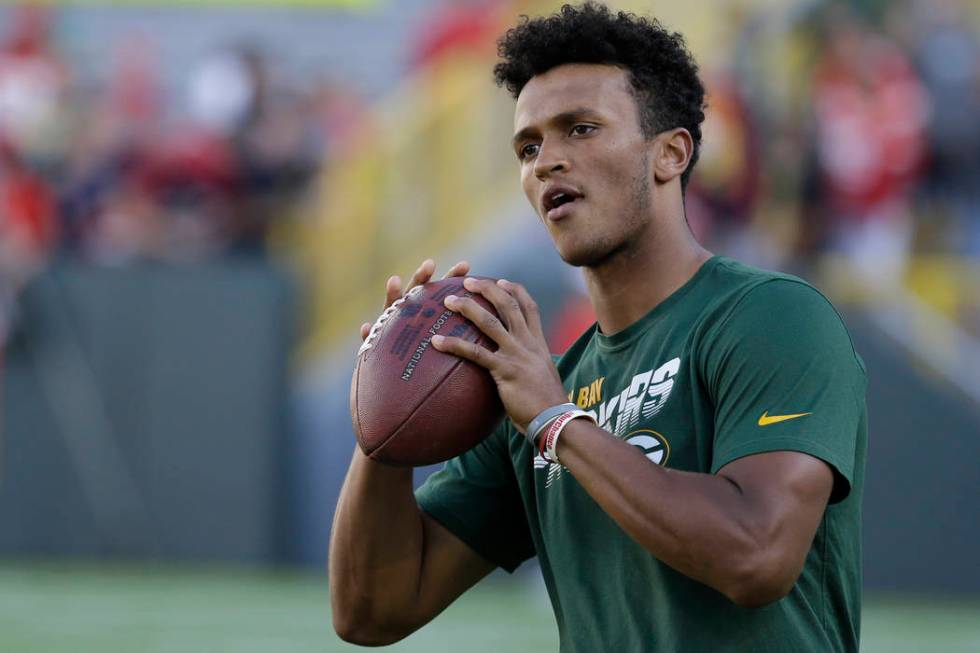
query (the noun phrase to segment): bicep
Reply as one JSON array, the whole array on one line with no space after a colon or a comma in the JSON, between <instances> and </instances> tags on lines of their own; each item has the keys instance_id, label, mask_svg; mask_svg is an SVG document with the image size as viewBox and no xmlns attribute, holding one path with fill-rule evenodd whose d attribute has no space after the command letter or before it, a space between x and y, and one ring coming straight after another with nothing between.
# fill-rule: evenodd
<instances>
[{"instance_id":1,"label":"bicep","mask_svg":"<svg viewBox=\"0 0 980 653\"><path fill-rule=\"evenodd\" d=\"M828 463L811 455L795 451L772 451L739 458L725 465L716 473L735 485L739 490L754 531L758 535L761 545L771 552L774 565L778 566L781 573L790 574L794 580L801 570L827 506L834 483L834 474Z\"/></svg>"},{"instance_id":2,"label":"bicep","mask_svg":"<svg viewBox=\"0 0 980 653\"><path fill-rule=\"evenodd\" d=\"M457 598L495 569L496 565L484 558L425 511L420 510L424 533L424 549L420 573L418 603L422 625L436 616Z\"/></svg>"}]
</instances>

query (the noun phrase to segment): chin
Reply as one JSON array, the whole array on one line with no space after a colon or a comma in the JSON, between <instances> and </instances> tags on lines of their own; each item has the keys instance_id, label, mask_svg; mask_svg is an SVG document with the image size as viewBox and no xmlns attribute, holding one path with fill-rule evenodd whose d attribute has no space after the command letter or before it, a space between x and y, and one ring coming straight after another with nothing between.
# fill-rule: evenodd
<instances>
[{"instance_id":1,"label":"chin","mask_svg":"<svg viewBox=\"0 0 980 653\"><path fill-rule=\"evenodd\" d=\"M611 247L603 243L592 243L576 248L558 249L558 253L564 262L574 267L597 267L606 262L609 258L615 254L617 248Z\"/></svg>"}]
</instances>

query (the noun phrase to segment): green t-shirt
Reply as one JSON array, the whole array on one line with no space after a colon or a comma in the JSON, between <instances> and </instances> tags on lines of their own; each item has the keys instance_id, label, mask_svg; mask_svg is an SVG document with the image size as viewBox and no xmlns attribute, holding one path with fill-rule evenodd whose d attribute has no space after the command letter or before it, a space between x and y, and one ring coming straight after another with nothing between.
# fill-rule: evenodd
<instances>
[{"instance_id":1,"label":"green t-shirt","mask_svg":"<svg viewBox=\"0 0 980 653\"><path fill-rule=\"evenodd\" d=\"M861 505L867 438L864 368L835 309L818 291L795 277L753 269L726 258L713 257L678 291L622 332L606 337L593 325L557 363L571 400L596 416L599 426L642 449L653 463L677 469L711 474L737 458L778 449L804 452L827 462L835 472L834 489L800 577L787 597L759 609L739 608L722 594L669 568L632 539L593 501L567 469L540 459L507 419L492 436L429 478L416 494L421 507L485 558L510 571L537 554L555 613L563 652L801 652L858 651L861 602Z\"/></svg>"}]
</instances>

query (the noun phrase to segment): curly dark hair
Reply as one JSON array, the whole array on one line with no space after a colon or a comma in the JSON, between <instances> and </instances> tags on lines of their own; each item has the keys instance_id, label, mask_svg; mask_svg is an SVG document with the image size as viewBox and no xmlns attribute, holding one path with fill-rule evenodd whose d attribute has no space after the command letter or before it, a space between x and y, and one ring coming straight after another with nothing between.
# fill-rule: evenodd
<instances>
[{"instance_id":1,"label":"curly dark hair","mask_svg":"<svg viewBox=\"0 0 980 653\"><path fill-rule=\"evenodd\" d=\"M688 180L699 156L701 137L701 124L704 119L705 91L698 74L698 68L681 34L668 32L659 21L622 11L615 14L605 5L588 2L580 6L565 5L554 15L532 19L523 15L518 25L507 31L498 42L498 54L502 60L493 68L497 86L505 86L515 99L531 78L564 64L575 63L607 64L622 68L627 72L639 110L642 133L648 139L665 130L683 126L691 135L694 145L689 164L681 178L682 188L686 188Z\"/></svg>"}]
</instances>

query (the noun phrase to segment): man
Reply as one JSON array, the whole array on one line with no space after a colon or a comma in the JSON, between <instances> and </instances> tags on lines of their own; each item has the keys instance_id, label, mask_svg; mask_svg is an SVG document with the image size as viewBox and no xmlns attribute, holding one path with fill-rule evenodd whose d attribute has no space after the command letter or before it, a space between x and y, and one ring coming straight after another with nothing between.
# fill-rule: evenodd
<instances>
[{"instance_id":1,"label":"man","mask_svg":"<svg viewBox=\"0 0 980 653\"><path fill-rule=\"evenodd\" d=\"M683 192L699 149L704 91L680 36L664 31L657 23L589 4L523 23L503 36L496 76L517 97L514 142L524 190L566 262L582 268L598 321L555 365L545 344L535 302L519 284L468 279L464 284L496 305L498 320L470 299L447 297L446 305L468 317L500 346L495 354L450 337L433 337L433 346L484 365L492 374L509 417L488 440L448 464L413 495L411 471L377 464L356 451L335 516L329 567L335 629L347 640L364 644L389 644L415 631L497 566L510 570L536 554L554 607L562 651L857 651L860 610L860 512L866 444L865 373L839 317L822 295L797 278L756 270L708 253L693 238L684 218ZM428 281L435 268L429 260L416 272L411 284ZM389 304L402 290L395 276L387 285ZM533 447L524 438L529 429L539 437ZM448 273L466 275L465 262Z\"/></svg>"}]
</instances>

